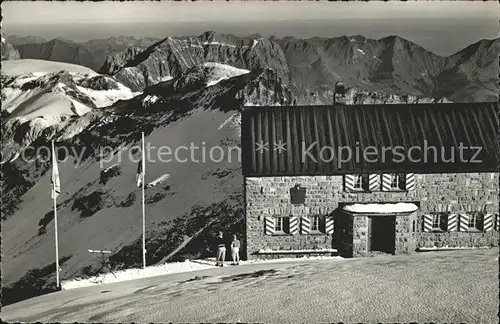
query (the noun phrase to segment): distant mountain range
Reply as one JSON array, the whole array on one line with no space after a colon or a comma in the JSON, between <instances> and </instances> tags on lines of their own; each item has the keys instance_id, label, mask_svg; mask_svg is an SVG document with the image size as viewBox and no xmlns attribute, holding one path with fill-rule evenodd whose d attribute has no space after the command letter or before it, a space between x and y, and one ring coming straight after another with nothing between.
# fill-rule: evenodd
<instances>
[{"instance_id":1,"label":"distant mountain range","mask_svg":"<svg viewBox=\"0 0 500 324\"><path fill-rule=\"evenodd\" d=\"M19 37L11 35L5 38L7 43L13 45L20 54L20 57L24 59L38 59L63 62L81 65L88 67L96 71L102 66L108 55L118 52L123 51L131 46L142 46L146 47L152 44L157 39L153 38L144 38L138 39L134 37L114 37L105 39L91 40L83 43L79 43L63 38L56 38L48 41L40 37L35 36Z\"/></svg>"},{"instance_id":2,"label":"distant mountain range","mask_svg":"<svg viewBox=\"0 0 500 324\"><path fill-rule=\"evenodd\" d=\"M113 76L134 91L139 91L166 78L175 77L200 63L213 62L227 64L241 69L272 68L297 97L298 103L326 103L331 102L333 84L342 79L347 86L381 93L419 96L439 99L444 97L455 102L497 100L498 54L500 50L500 39L481 40L448 57L439 56L406 39L396 36L390 36L375 40L361 36L299 39L293 37L277 38L264 38L259 35L240 37L208 31L197 37L138 38L132 37L116 37L79 43L59 38L48 41L32 36L22 38L10 36L5 39L18 51L21 58L27 58L59 61L86 66L100 73Z\"/></svg>"}]
</instances>

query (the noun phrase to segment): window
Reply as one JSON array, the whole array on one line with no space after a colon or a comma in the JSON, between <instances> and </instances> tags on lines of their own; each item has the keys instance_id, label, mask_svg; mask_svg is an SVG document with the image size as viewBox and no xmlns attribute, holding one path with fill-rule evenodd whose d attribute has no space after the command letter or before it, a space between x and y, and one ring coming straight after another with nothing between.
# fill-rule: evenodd
<instances>
[{"instance_id":1,"label":"window","mask_svg":"<svg viewBox=\"0 0 500 324\"><path fill-rule=\"evenodd\" d=\"M392 177L391 181L391 189L399 189L400 187L400 178L399 174L394 174L390 176Z\"/></svg>"},{"instance_id":2,"label":"window","mask_svg":"<svg viewBox=\"0 0 500 324\"><path fill-rule=\"evenodd\" d=\"M277 217L275 220L275 232L284 232L284 217Z\"/></svg>"},{"instance_id":3,"label":"window","mask_svg":"<svg viewBox=\"0 0 500 324\"><path fill-rule=\"evenodd\" d=\"M395 173L397 174L392 174L390 175L391 177L390 189L393 190L404 190L405 188L405 174L401 173Z\"/></svg>"},{"instance_id":4,"label":"window","mask_svg":"<svg viewBox=\"0 0 500 324\"><path fill-rule=\"evenodd\" d=\"M318 216L312 216L311 219L311 231L318 232L320 231L320 217Z\"/></svg>"},{"instance_id":5,"label":"window","mask_svg":"<svg viewBox=\"0 0 500 324\"><path fill-rule=\"evenodd\" d=\"M432 226L432 230L435 231L446 231L447 227L447 214L439 213L440 214L435 214L433 215Z\"/></svg>"},{"instance_id":6,"label":"window","mask_svg":"<svg viewBox=\"0 0 500 324\"><path fill-rule=\"evenodd\" d=\"M354 189L357 190L363 190L363 176L360 174L356 175L355 174Z\"/></svg>"},{"instance_id":7,"label":"window","mask_svg":"<svg viewBox=\"0 0 500 324\"><path fill-rule=\"evenodd\" d=\"M353 184L352 191L362 192L370 190L369 189L369 175L367 174L354 174L356 175L352 175L353 179Z\"/></svg>"},{"instance_id":8,"label":"window","mask_svg":"<svg viewBox=\"0 0 500 324\"><path fill-rule=\"evenodd\" d=\"M481 218L479 213L470 213L468 216L468 226L470 230L480 230L481 226Z\"/></svg>"}]
</instances>

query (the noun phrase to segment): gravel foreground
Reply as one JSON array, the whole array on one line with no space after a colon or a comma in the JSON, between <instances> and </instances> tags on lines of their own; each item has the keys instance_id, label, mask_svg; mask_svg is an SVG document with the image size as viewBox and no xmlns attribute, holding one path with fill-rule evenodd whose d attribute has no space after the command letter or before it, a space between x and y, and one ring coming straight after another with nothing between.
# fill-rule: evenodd
<instances>
[{"instance_id":1,"label":"gravel foreground","mask_svg":"<svg viewBox=\"0 0 500 324\"><path fill-rule=\"evenodd\" d=\"M287 263L249 264L161 276L58 292L26 300L3 308L2 316L5 321L40 322L259 322L267 323L316 322L435 322L498 323L499 296L498 279L498 248L493 249L420 253L412 256L385 256L337 261L325 260L294 261Z\"/></svg>"}]
</instances>

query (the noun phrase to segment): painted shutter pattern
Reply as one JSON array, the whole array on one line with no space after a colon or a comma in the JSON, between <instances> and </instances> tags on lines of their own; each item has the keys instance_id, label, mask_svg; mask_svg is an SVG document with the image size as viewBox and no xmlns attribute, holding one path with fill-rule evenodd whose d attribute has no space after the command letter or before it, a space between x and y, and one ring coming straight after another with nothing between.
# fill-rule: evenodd
<instances>
[{"instance_id":1,"label":"painted shutter pattern","mask_svg":"<svg viewBox=\"0 0 500 324\"><path fill-rule=\"evenodd\" d=\"M298 233L299 225L298 227L299 222L298 217L290 217L289 224L289 231L291 235L295 235Z\"/></svg>"},{"instance_id":2,"label":"painted shutter pattern","mask_svg":"<svg viewBox=\"0 0 500 324\"><path fill-rule=\"evenodd\" d=\"M311 229L311 220L310 218L306 216L301 218L301 233L304 234L309 234Z\"/></svg>"},{"instance_id":3,"label":"painted shutter pattern","mask_svg":"<svg viewBox=\"0 0 500 324\"><path fill-rule=\"evenodd\" d=\"M352 191L354 190L355 180L355 175L346 175L344 176L345 182L345 191Z\"/></svg>"},{"instance_id":4,"label":"painted shutter pattern","mask_svg":"<svg viewBox=\"0 0 500 324\"><path fill-rule=\"evenodd\" d=\"M372 191L377 191L379 188L379 175L377 174L370 174L369 177L369 190Z\"/></svg>"},{"instance_id":5,"label":"painted shutter pattern","mask_svg":"<svg viewBox=\"0 0 500 324\"><path fill-rule=\"evenodd\" d=\"M495 221L496 225L496 231L499 231L500 223L500 214L496 214L496 223Z\"/></svg>"},{"instance_id":6,"label":"painted shutter pattern","mask_svg":"<svg viewBox=\"0 0 500 324\"><path fill-rule=\"evenodd\" d=\"M332 234L333 234L333 230L334 220L332 216L326 216L325 219L325 234L329 235Z\"/></svg>"},{"instance_id":7,"label":"painted shutter pattern","mask_svg":"<svg viewBox=\"0 0 500 324\"><path fill-rule=\"evenodd\" d=\"M382 174L382 191L389 191L391 190L392 176L391 174Z\"/></svg>"},{"instance_id":8,"label":"painted shutter pattern","mask_svg":"<svg viewBox=\"0 0 500 324\"><path fill-rule=\"evenodd\" d=\"M273 235L275 232L275 218L273 217L265 217L265 234L269 235Z\"/></svg>"},{"instance_id":9,"label":"painted shutter pattern","mask_svg":"<svg viewBox=\"0 0 500 324\"><path fill-rule=\"evenodd\" d=\"M485 231L489 231L493 229L493 214L484 214L483 219L483 230Z\"/></svg>"},{"instance_id":10,"label":"painted shutter pattern","mask_svg":"<svg viewBox=\"0 0 500 324\"><path fill-rule=\"evenodd\" d=\"M407 173L406 176L405 181L406 179L406 184L405 186L407 191L415 190L415 183L416 185L415 178L415 174L413 173Z\"/></svg>"},{"instance_id":11,"label":"painted shutter pattern","mask_svg":"<svg viewBox=\"0 0 500 324\"><path fill-rule=\"evenodd\" d=\"M468 215L464 214L460 214L459 221L459 228L461 232L467 232L468 230L468 223L469 219Z\"/></svg>"},{"instance_id":12,"label":"painted shutter pattern","mask_svg":"<svg viewBox=\"0 0 500 324\"><path fill-rule=\"evenodd\" d=\"M458 219L458 218L457 214L452 214L448 216L447 226L447 230L450 231L457 231Z\"/></svg>"},{"instance_id":13,"label":"painted shutter pattern","mask_svg":"<svg viewBox=\"0 0 500 324\"><path fill-rule=\"evenodd\" d=\"M433 219L432 215L426 214L424 215L423 216L423 231L426 232L430 232L432 231Z\"/></svg>"}]
</instances>

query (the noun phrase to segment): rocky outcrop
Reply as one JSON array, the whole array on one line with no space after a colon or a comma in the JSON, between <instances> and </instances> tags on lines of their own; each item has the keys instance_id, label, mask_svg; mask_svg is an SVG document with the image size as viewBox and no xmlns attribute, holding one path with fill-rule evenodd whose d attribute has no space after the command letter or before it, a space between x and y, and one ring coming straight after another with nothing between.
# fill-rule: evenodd
<instances>
[{"instance_id":1,"label":"rocky outcrop","mask_svg":"<svg viewBox=\"0 0 500 324\"><path fill-rule=\"evenodd\" d=\"M86 78L78 80L78 85L79 85L86 88L94 90L116 90L120 89L120 88L117 82L110 78L105 76L100 75L89 78Z\"/></svg>"},{"instance_id":2,"label":"rocky outcrop","mask_svg":"<svg viewBox=\"0 0 500 324\"><path fill-rule=\"evenodd\" d=\"M230 35L220 35L213 32L206 32L198 37L184 38L176 38L168 37L146 48L133 47L126 50L125 52L108 57L99 71L105 74L113 75L121 82L135 91L140 91L146 87L162 81L166 78L176 77L193 67L207 62L221 63L241 69L251 70L268 67L276 70L286 84L288 80L288 70L285 59L284 54L278 44L267 39L238 38Z\"/></svg>"},{"instance_id":3,"label":"rocky outcrop","mask_svg":"<svg viewBox=\"0 0 500 324\"><path fill-rule=\"evenodd\" d=\"M1 60L16 60L21 58L19 51L10 43L5 40L2 35L1 44Z\"/></svg>"}]
</instances>

